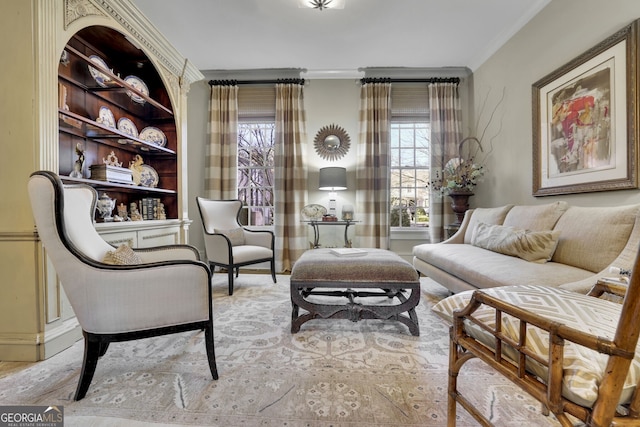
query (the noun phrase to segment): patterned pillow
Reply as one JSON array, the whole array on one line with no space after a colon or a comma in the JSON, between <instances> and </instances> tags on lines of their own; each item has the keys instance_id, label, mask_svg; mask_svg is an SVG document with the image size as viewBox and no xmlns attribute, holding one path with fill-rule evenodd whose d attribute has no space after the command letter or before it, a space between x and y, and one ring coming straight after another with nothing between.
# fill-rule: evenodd
<instances>
[{"instance_id":1,"label":"patterned pillow","mask_svg":"<svg viewBox=\"0 0 640 427\"><path fill-rule=\"evenodd\" d=\"M608 339L613 339L622 305L616 303L554 287L522 285L486 289L481 291L526 310L537 313L551 320L557 321L575 329ZM568 341L564 345L563 386L563 395L568 399L580 405L591 407L597 398L598 388L602 381L606 367L608 356ZM465 307L469 302L474 291L465 291L442 300L432 308L433 312L449 322L453 317L453 311ZM527 347L545 360L549 355L549 338L547 332L531 325L527 325ZM619 403L624 404L629 402L640 377L640 342L624 384ZM466 323L466 329L468 334L492 349L495 345L491 334L470 323ZM519 339L519 320L504 314L502 320L503 333L515 341ZM491 327L495 326L495 313L492 307L481 306L473 315L481 321ZM528 371L542 378L546 378L547 369L529 358L526 365ZM517 356L514 350L504 345L505 355L515 360Z\"/></svg>"},{"instance_id":2,"label":"patterned pillow","mask_svg":"<svg viewBox=\"0 0 640 427\"><path fill-rule=\"evenodd\" d=\"M222 234L226 236L229 240L232 246L239 246L245 244L245 240L244 231L241 227L225 230L215 230L216 233Z\"/></svg>"},{"instance_id":3,"label":"patterned pillow","mask_svg":"<svg viewBox=\"0 0 640 427\"><path fill-rule=\"evenodd\" d=\"M103 260L104 264L119 265L130 265L141 264L142 260L138 254L134 251L126 244L121 244L116 250L107 252Z\"/></svg>"},{"instance_id":4,"label":"patterned pillow","mask_svg":"<svg viewBox=\"0 0 640 427\"><path fill-rule=\"evenodd\" d=\"M497 225L491 225L483 223L478 223L475 228L471 241L472 245L503 254L518 257L531 262L540 263L545 263L551 259L558 243L560 231L530 231L509 226Z\"/></svg>"}]
</instances>

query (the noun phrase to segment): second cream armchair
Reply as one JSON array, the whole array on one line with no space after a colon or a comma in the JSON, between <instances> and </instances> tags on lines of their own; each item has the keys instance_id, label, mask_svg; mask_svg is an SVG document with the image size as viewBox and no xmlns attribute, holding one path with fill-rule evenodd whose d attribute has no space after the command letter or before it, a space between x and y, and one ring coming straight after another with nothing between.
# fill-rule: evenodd
<instances>
[{"instance_id":1,"label":"second cream armchair","mask_svg":"<svg viewBox=\"0 0 640 427\"><path fill-rule=\"evenodd\" d=\"M266 262L269 262L273 282L276 283L275 265L274 234L267 230L250 230L242 227L238 220L238 218L243 203L239 200L213 200L200 197L196 197L203 225L206 256L211 267L221 267L227 269L229 295L233 295L234 281L234 271L237 278L240 267Z\"/></svg>"}]
</instances>

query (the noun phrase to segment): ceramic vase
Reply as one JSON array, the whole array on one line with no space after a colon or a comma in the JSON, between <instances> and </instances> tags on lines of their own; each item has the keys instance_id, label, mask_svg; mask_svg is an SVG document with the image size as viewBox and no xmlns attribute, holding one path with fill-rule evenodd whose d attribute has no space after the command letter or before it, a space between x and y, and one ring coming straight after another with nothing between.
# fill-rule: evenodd
<instances>
[{"instance_id":1,"label":"ceramic vase","mask_svg":"<svg viewBox=\"0 0 640 427\"><path fill-rule=\"evenodd\" d=\"M460 226L464 217L465 212L469 209L469 198L475 194L469 191L453 191L448 194L452 201L451 203L451 207L456 216L456 221L452 225L456 226Z\"/></svg>"}]
</instances>

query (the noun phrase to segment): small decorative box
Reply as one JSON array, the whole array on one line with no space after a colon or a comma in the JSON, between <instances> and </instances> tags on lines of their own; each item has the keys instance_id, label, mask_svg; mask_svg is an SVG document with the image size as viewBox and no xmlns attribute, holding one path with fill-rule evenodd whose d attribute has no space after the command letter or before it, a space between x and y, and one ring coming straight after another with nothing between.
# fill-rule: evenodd
<instances>
[{"instance_id":1,"label":"small decorative box","mask_svg":"<svg viewBox=\"0 0 640 427\"><path fill-rule=\"evenodd\" d=\"M133 184L132 172L130 169L121 167L104 164L90 165L91 179L110 182L128 184Z\"/></svg>"}]
</instances>

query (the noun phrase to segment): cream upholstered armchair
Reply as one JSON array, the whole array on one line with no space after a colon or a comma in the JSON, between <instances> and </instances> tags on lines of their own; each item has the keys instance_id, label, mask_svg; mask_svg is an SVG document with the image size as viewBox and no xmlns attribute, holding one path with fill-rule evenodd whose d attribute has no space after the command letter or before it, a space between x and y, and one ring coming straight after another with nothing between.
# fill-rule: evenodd
<instances>
[{"instance_id":1,"label":"cream upholstered armchair","mask_svg":"<svg viewBox=\"0 0 640 427\"><path fill-rule=\"evenodd\" d=\"M267 230L250 230L242 227L238 219L242 205L241 200L214 200L198 197L196 198L203 224L206 254L208 261L212 267L221 267L227 269L228 275L228 289L229 295L233 295L234 275L238 276L240 267L269 261L273 282L276 284L274 238L274 234Z\"/></svg>"},{"instance_id":2,"label":"cream upholstered armchair","mask_svg":"<svg viewBox=\"0 0 640 427\"><path fill-rule=\"evenodd\" d=\"M86 185L64 185L55 173L40 170L31 175L28 185L28 189L37 231L48 256L51 260L83 332L84 338L84 360L74 399L79 401L87 394L99 357L104 355L110 343L193 330L204 330L206 352L211 373L214 379L218 378L214 349L211 286L211 273L208 265L198 260L198 250L188 245L176 245L134 250L124 245L116 249L103 240L94 228L93 217L97 200L96 190Z\"/></svg>"}]
</instances>

